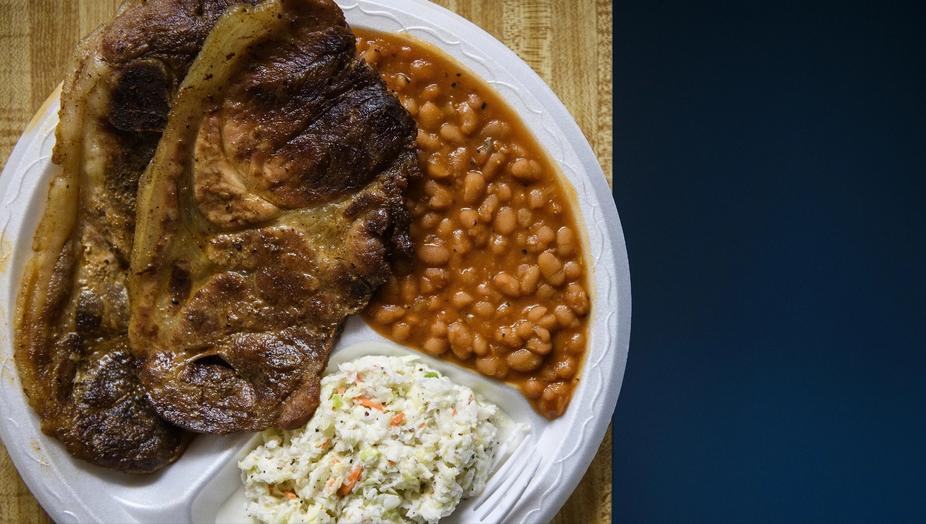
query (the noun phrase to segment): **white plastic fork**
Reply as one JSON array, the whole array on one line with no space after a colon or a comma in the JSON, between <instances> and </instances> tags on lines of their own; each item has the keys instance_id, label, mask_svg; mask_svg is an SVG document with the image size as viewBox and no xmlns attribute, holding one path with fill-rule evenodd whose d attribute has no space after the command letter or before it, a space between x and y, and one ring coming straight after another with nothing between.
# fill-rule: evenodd
<instances>
[{"instance_id":1,"label":"white plastic fork","mask_svg":"<svg viewBox=\"0 0 926 524\"><path fill-rule=\"evenodd\" d=\"M507 464L494 476L491 482L486 488L479 502L474 506L473 510L480 522L502 523L514 507L533 479L535 474L542 462L542 455L538 453L534 442L530 439L526 439L513 453ZM506 489L499 489L504 485Z\"/></svg>"}]
</instances>

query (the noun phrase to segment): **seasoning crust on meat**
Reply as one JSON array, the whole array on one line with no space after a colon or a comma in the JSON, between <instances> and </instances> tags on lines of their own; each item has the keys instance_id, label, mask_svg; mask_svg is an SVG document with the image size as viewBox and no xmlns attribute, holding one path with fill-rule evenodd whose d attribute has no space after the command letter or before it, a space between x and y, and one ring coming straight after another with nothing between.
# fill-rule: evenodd
<instances>
[{"instance_id":1,"label":"seasoning crust on meat","mask_svg":"<svg viewBox=\"0 0 926 524\"><path fill-rule=\"evenodd\" d=\"M210 35L179 93L157 153L140 184L137 227L132 257L130 342L136 355L145 360L139 376L157 413L174 424L198 432L228 433L234 431L300 427L318 406L319 378L346 317L361 310L390 273L389 257L411 254L403 196L409 179L418 176L414 122L367 64L355 58L355 39L337 6L330 0L275 0L229 12Z\"/></svg>"},{"instance_id":2,"label":"seasoning crust on meat","mask_svg":"<svg viewBox=\"0 0 926 524\"><path fill-rule=\"evenodd\" d=\"M176 459L186 447L188 435L159 417L147 401L137 378L141 363L129 349L127 333L130 312L126 282L134 235L137 180L155 151L180 82L217 19L231 5L243 2L226 0L130 0L124 3L113 21L87 37L77 48L74 67L64 84L53 161L61 168L51 182L45 211L33 241L33 253L23 275L18 302L14 358L28 400L40 418L44 432L60 440L71 454L101 466L137 473L154 472Z\"/></svg>"}]
</instances>

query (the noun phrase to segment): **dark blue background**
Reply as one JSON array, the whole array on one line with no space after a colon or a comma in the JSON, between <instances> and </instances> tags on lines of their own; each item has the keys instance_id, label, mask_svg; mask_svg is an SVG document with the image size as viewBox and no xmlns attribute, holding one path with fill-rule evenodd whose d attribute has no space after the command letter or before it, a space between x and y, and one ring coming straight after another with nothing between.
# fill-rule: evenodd
<instances>
[{"instance_id":1,"label":"dark blue background","mask_svg":"<svg viewBox=\"0 0 926 524\"><path fill-rule=\"evenodd\" d=\"M926 522L924 408L926 397L926 85L926 10L921 3L620 1L615 4L614 63L615 122L614 187L628 245L633 286L633 319L630 358L614 421L614 504L617 523L834 522Z\"/></svg>"}]
</instances>

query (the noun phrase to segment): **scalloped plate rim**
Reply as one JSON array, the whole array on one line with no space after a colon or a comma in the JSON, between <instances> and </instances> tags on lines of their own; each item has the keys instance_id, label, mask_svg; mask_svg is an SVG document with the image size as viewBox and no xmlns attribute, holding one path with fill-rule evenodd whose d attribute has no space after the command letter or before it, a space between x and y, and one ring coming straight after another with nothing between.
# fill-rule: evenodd
<instances>
[{"instance_id":1,"label":"scalloped plate rim","mask_svg":"<svg viewBox=\"0 0 926 524\"><path fill-rule=\"evenodd\" d=\"M395 14L419 19L429 14L435 17L414 28L431 27L437 30L431 42L467 65L483 53L484 66L490 72L507 73L513 83L482 77L491 84L510 86L515 94L496 88L509 103L529 111L521 117L552 157L551 145L561 147L557 160L578 197L584 197L593 209L580 209L580 220L600 243L593 285L602 273L608 273L606 305L614 307L602 316L597 305L603 303L596 288L593 316L614 327L605 340L609 345L601 350L590 347L582 373L583 380L594 370L599 373L599 385L589 401L587 416L577 419L581 424L580 438L567 454L550 459L538 472L545 474L558 470L554 482L532 480L521 499L514 502L507 520L514 520L513 515L521 515L520 522L544 522L550 520L578 484L596 453L606 430L620 391L629 348L631 310L629 265L620 221L614 201L593 151L575 121L547 84L509 48L477 26L446 9L422 0L338 0L353 25L389 30L352 19L356 17L375 17L379 12L402 24ZM12 425L0 424L0 433L17 468L30 489L46 510L58 521L82 521L100 518L63 478L55 464L43 464L41 444L51 439L39 434L39 443L26 443L21 433L13 431ZM14 204L24 196L19 194L25 182L24 172L39 166L48 171L50 161L38 157L55 127L47 127L57 116L53 111L57 105L57 89L32 119L15 146L0 176L0 202ZM11 358L9 319L15 303L10 303L8 293L0 297L0 306L7 308L0 319L6 326L0 334L1 361L0 386L4 393L0 403L0 417L9 419L12 410L29 418L18 422L35 426L38 420L27 406ZM0 292L14 290L20 276L11 274L18 253L12 253L10 239L0 237ZM17 219L7 207L0 209L0 233L5 234L8 226ZM452 43L440 37L439 31L450 35L467 34L469 38ZM132 514L123 507L121 511L102 513L127 519ZM588 395L587 387L577 392L574 404ZM40 184L26 198L34 201L36 191L41 191L47 186ZM65 492L55 492L50 484L61 484ZM9 198L14 182L18 183L18 191ZM525 92L517 92L518 85L531 87ZM610 253L608 260L602 260L600 255ZM585 245L590 258L592 245ZM582 406L574 406L569 411L579 411ZM499 66L503 62L505 71L496 71ZM610 372L608 377L602 376L602 369ZM350 13L357 8L363 15Z\"/></svg>"}]
</instances>

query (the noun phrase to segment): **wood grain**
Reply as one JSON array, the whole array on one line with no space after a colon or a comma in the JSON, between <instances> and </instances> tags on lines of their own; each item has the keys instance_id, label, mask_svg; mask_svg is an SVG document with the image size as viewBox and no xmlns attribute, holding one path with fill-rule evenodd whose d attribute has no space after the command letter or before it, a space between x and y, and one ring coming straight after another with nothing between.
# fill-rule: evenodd
<instances>
[{"instance_id":1,"label":"wood grain","mask_svg":"<svg viewBox=\"0 0 926 524\"><path fill-rule=\"evenodd\" d=\"M473 21L518 53L553 89L573 115L594 149L610 183L612 144L611 0L436 0L439 4ZM25 126L48 95L64 77L73 48L79 39L112 16L120 0L0 0L0 158L3 164ZM606 523L611 521L611 434L610 429L596 457L581 483L554 521L558 524ZM21 480L4 448L0 444L0 523L51 523Z\"/></svg>"}]
</instances>

